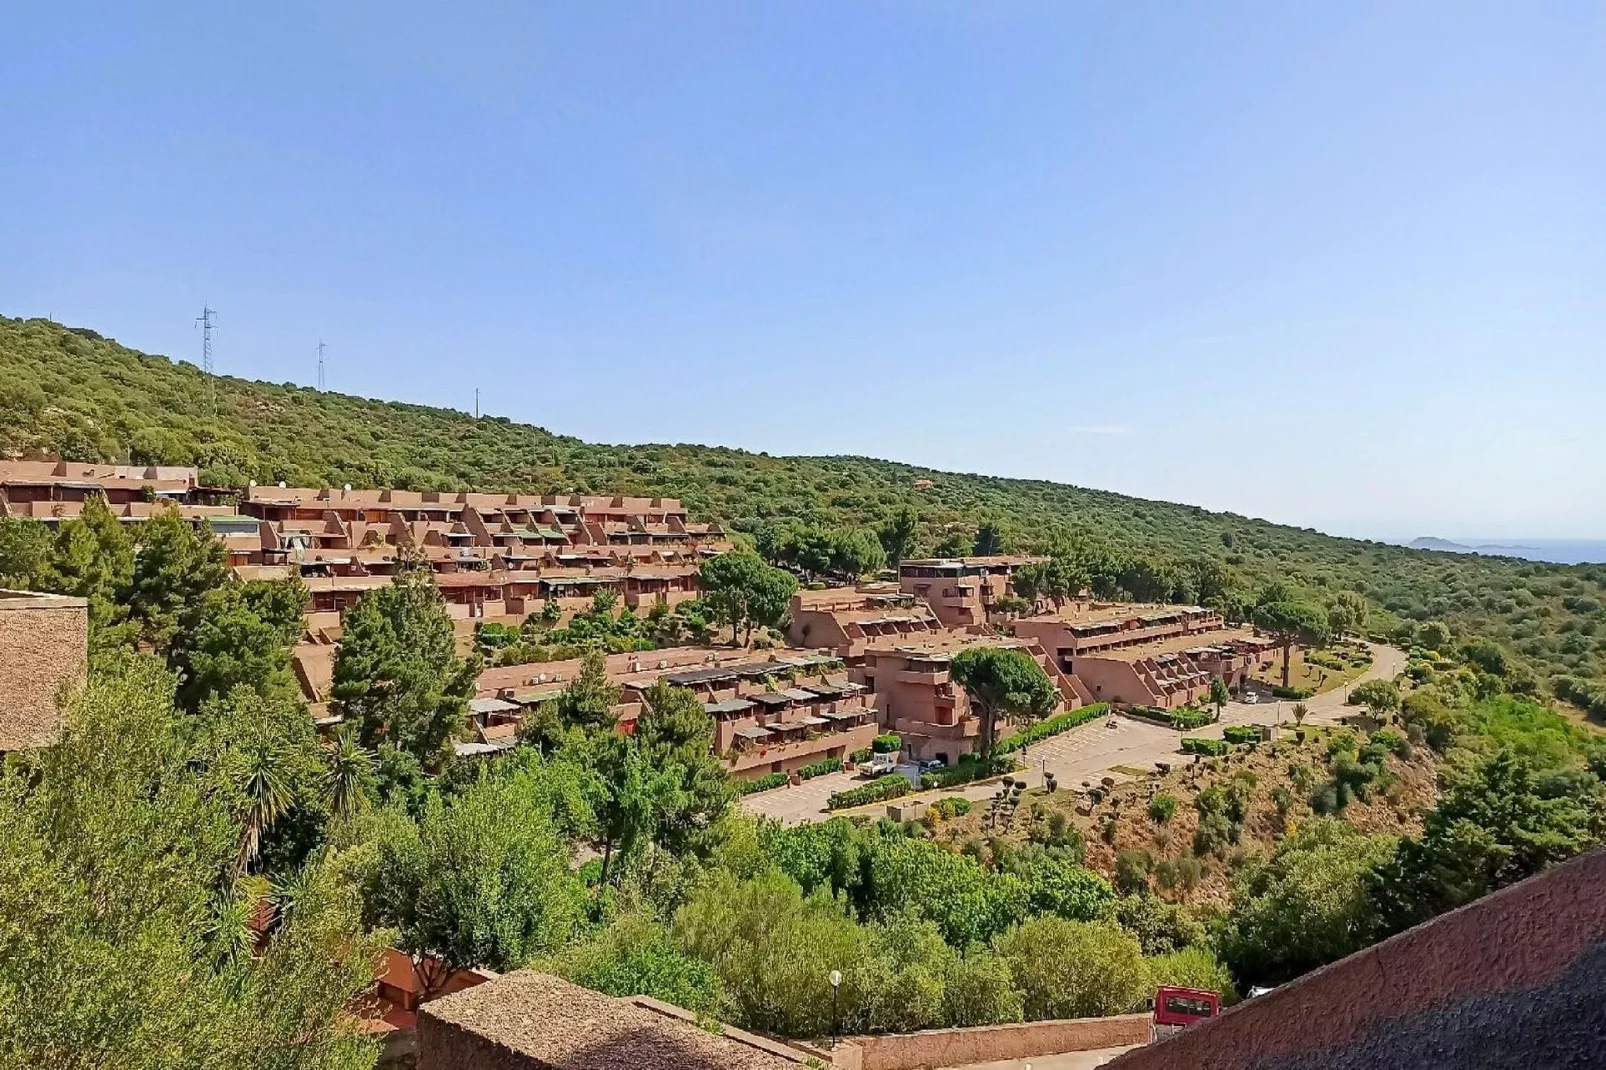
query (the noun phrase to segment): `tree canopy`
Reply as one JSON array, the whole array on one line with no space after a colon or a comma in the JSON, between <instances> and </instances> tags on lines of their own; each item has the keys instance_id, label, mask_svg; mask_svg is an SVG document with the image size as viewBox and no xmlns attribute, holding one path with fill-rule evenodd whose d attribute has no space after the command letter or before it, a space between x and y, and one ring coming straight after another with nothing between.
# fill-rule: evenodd
<instances>
[{"instance_id":1,"label":"tree canopy","mask_svg":"<svg viewBox=\"0 0 1606 1070\"><path fill-rule=\"evenodd\" d=\"M984 760L990 758L995 747L998 718L1023 723L1044 717L1054 709L1059 699L1057 689L1037 661L1017 648L978 645L967 648L954 656L950 669L954 681L964 688L983 720L977 745Z\"/></svg>"}]
</instances>

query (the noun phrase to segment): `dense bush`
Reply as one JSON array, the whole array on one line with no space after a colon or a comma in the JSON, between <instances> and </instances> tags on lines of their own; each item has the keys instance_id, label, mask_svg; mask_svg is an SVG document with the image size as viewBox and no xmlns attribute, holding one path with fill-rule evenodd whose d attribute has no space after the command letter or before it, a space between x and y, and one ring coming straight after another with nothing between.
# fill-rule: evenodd
<instances>
[{"instance_id":1,"label":"dense bush","mask_svg":"<svg viewBox=\"0 0 1606 1070\"><path fill-rule=\"evenodd\" d=\"M1148 805L1148 814L1153 821L1159 824L1168 823L1174 815L1178 807L1178 799L1173 795L1162 793L1151 798Z\"/></svg>"},{"instance_id":2,"label":"dense bush","mask_svg":"<svg viewBox=\"0 0 1606 1070\"><path fill-rule=\"evenodd\" d=\"M902 742L900 737L895 734L883 734L875 737L872 742L871 749L875 754L894 753L901 749Z\"/></svg>"},{"instance_id":3,"label":"dense bush","mask_svg":"<svg viewBox=\"0 0 1606 1070\"><path fill-rule=\"evenodd\" d=\"M1298 701L1312 697L1315 689L1294 686L1286 687L1279 685L1272 685L1270 691L1275 698Z\"/></svg>"},{"instance_id":4,"label":"dense bush","mask_svg":"<svg viewBox=\"0 0 1606 1070\"><path fill-rule=\"evenodd\" d=\"M1232 744L1246 744L1259 742L1262 736L1262 728L1257 725L1236 725L1224 728L1223 735L1225 742Z\"/></svg>"},{"instance_id":5,"label":"dense bush","mask_svg":"<svg viewBox=\"0 0 1606 1070\"><path fill-rule=\"evenodd\" d=\"M894 799L910 793L915 788L907 778L899 774L888 774L866 784L831 794L827 802L827 808L831 810L851 808Z\"/></svg>"},{"instance_id":6,"label":"dense bush","mask_svg":"<svg viewBox=\"0 0 1606 1070\"><path fill-rule=\"evenodd\" d=\"M1221 756L1227 754L1230 750L1230 745L1227 741L1201 737L1184 737L1181 743L1181 748L1184 753L1212 756Z\"/></svg>"},{"instance_id":7,"label":"dense bush","mask_svg":"<svg viewBox=\"0 0 1606 1070\"><path fill-rule=\"evenodd\" d=\"M1019 767L1013 760L998 759L986 764L972 754L962 755L953 766L921 774L920 783L921 790L929 790L953 787L1009 772Z\"/></svg>"},{"instance_id":8,"label":"dense bush","mask_svg":"<svg viewBox=\"0 0 1606 1070\"><path fill-rule=\"evenodd\" d=\"M1132 706L1125 711L1131 716L1163 724L1178 730L1196 729L1212 723L1214 718L1211 713L1191 707L1182 707L1175 709L1145 706Z\"/></svg>"}]
</instances>

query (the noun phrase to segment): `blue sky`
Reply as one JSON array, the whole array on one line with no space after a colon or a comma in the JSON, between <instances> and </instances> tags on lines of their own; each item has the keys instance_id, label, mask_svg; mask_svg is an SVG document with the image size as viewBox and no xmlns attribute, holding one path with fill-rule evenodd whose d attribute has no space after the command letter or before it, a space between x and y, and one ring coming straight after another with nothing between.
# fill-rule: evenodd
<instances>
[{"instance_id":1,"label":"blue sky","mask_svg":"<svg viewBox=\"0 0 1606 1070\"><path fill-rule=\"evenodd\" d=\"M220 308L218 368L245 376L313 383L317 339L328 342L330 388L470 409L478 385L487 410L599 441L701 441L780 453L866 453L966 471L1049 478L1365 536L1606 537L1606 10L1597 3L1041 3L857 2L622 4L85 4L63 1L9 9L0 79L0 311L90 326L139 348L198 361L201 302Z\"/></svg>"}]
</instances>

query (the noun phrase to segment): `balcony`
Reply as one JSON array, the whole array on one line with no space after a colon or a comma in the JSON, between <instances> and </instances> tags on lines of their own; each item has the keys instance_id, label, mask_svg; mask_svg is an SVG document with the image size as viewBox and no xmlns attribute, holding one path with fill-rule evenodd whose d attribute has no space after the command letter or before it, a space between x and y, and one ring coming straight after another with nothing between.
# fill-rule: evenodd
<instances>
[{"instance_id":1,"label":"balcony","mask_svg":"<svg viewBox=\"0 0 1606 1070\"><path fill-rule=\"evenodd\" d=\"M894 682L936 687L950 684L951 678L948 669L936 670L910 670L906 669L896 671L892 674Z\"/></svg>"},{"instance_id":2,"label":"balcony","mask_svg":"<svg viewBox=\"0 0 1606 1070\"><path fill-rule=\"evenodd\" d=\"M980 722L978 718L968 717L955 724L947 725L907 718L902 718L895 721L891 729L899 735L915 736L936 739L961 740L977 738L980 731Z\"/></svg>"}]
</instances>

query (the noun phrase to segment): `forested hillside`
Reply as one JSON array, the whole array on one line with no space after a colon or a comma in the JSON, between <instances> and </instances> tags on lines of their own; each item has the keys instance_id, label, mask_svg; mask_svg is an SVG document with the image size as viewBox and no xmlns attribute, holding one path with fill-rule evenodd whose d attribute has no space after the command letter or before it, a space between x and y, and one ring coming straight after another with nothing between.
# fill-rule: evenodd
<instances>
[{"instance_id":1,"label":"forested hillside","mask_svg":"<svg viewBox=\"0 0 1606 1070\"><path fill-rule=\"evenodd\" d=\"M449 489L606 492L676 496L696 513L752 532L774 517L873 528L906 506L918 516L916 550L952 549L968 544L980 524L989 524L1009 549L1030 550L1069 545L1102 555L1130 591L1151 594L1156 582L1176 596L1199 595L1201 574L1247 593L1276 582L1317 604L1343 589L1360 591L1382 612L1373 628L1440 619L1460 640L1480 635L1498 644L1509 674L1606 714L1606 566L1570 566L1419 551L1330 536L1227 514L1052 483L940 472L888 461L854 457L782 457L689 445L600 446L503 419L223 377L208 380L195 366L130 350L96 333L43 321L0 318L0 454L15 457L42 450L75 459L199 465L213 483L242 486L248 481Z\"/></svg>"}]
</instances>

